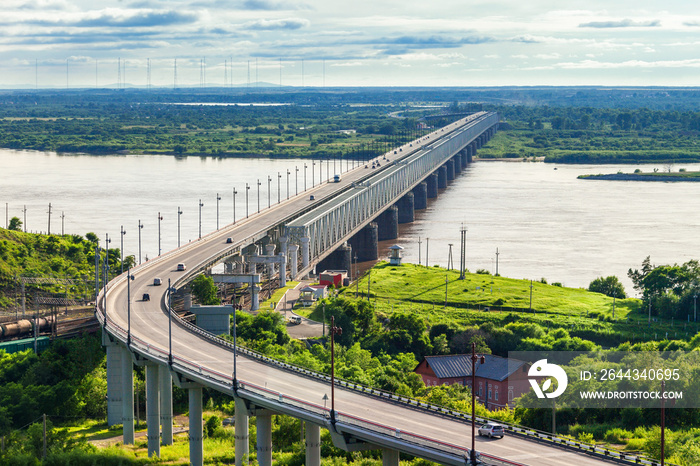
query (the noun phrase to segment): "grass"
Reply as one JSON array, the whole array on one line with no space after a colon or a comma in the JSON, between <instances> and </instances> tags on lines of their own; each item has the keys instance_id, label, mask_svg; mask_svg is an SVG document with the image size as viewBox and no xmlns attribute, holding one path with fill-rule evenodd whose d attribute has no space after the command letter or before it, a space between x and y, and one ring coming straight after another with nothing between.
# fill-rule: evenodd
<instances>
[{"instance_id":1,"label":"grass","mask_svg":"<svg viewBox=\"0 0 700 466\"><path fill-rule=\"evenodd\" d=\"M287 291L292 289L300 283L296 281L287 281L286 286L275 290L271 297L264 301L260 302L259 307L260 309L264 309L269 307L269 305L273 303L277 304L283 299L284 295Z\"/></svg>"},{"instance_id":2,"label":"grass","mask_svg":"<svg viewBox=\"0 0 700 466\"><path fill-rule=\"evenodd\" d=\"M613 345L626 341L663 340L668 333L668 339L688 339L698 332L695 327L688 327L686 323L655 319L649 324L647 316L641 308L641 301L632 298L615 300L613 318L613 298L578 288L568 288L539 282L480 274L467 273L464 280L459 280L459 273L440 268L406 264L394 266L381 262L359 280L360 299L367 299L367 280L371 276L370 297L379 315L389 315L394 312L408 312L421 314L430 325L445 323L460 327L479 325L490 321L499 326L514 322L536 323L546 328L565 328L573 335L605 345ZM350 298L355 297L355 285L342 291L343 296ZM530 307L530 292L532 291L532 303Z\"/></svg>"}]
</instances>

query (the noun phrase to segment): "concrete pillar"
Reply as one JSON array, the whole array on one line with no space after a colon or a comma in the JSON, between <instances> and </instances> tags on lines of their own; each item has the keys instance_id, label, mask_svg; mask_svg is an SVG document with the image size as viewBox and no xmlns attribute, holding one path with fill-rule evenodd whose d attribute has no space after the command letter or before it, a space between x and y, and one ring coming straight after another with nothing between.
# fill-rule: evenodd
<instances>
[{"instance_id":1,"label":"concrete pillar","mask_svg":"<svg viewBox=\"0 0 700 466\"><path fill-rule=\"evenodd\" d=\"M468 147L466 147L460 152L461 158L461 164L463 169L466 169L467 165L469 161L468 154Z\"/></svg>"},{"instance_id":2,"label":"concrete pillar","mask_svg":"<svg viewBox=\"0 0 700 466\"><path fill-rule=\"evenodd\" d=\"M110 343L106 346L107 380L107 421L109 426L120 424L122 423L123 394L122 381L122 348L115 343Z\"/></svg>"},{"instance_id":3,"label":"concrete pillar","mask_svg":"<svg viewBox=\"0 0 700 466\"><path fill-rule=\"evenodd\" d=\"M430 175L426 178L427 184L427 198L437 198L438 194L438 175L436 171Z\"/></svg>"},{"instance_id":4,"label":"concrete pillar","mask_svg":"<svg viewBox=\"0 0 700 466\"><path fill-rule=\"evenodd\" d=\"M306 438L306 466L320 466L321 462L320 447L321 443L320 434L320 427L317 425L310 422L305 422Z\"/></svg>"},{"instance_id":5,"label":"concrete pillar","mask_svg":"<svg viewBox=\"0 0 700 466\"><path fill-rule=\"evenodd\" d=\"M427 182L422 182L415 186L412 191L414 195L414 210L422 210L427 208L428 188Z\"/></svg>"},{"instance_id":6,"label":"concrete pillar","mask_svg":"<svg viewBox=\"0 0 700 466\"><path fill-rule=\"evenodd\" d=\"M272 427L272 415L268 413L256 415L256 421L257 439L256 446L257 458L259 466L272 466L272 437L271 433Z\"/></svg>"},{"instance_id":7,"label":"concrete pillar","mask_svg":"<svg viewBox=\"0 0 700 466\"><path fill-rule=\"evenodd\" d=\"M462 160L461 153L457 153L453 158L455 175L456 177L462 170Z\"/></svg>"},{"instance_id":8,"label":"concrete pillar","mask_svg":"<svg viewBox=\"0 0 700 466\"><path fill-rule=\"evenodd\" d=\"M265 247L267 256L273 256L275 253L275 245L273 244L267 244ZM276 272L276 270L275 263L269 263L268 266L268 272L270 277L274 276Z\"/></svg>"},{"instance_id":9,"label":"concrete pillar","mask_svg":"<svg viewBox=\"0 0 700 466\"><path fill-rule=\"evenodd\" d=\"M309 265L310 261L310 251L309 246L310 238L306 236L301 238L302 260L302 269L306 269Z\"/></svg>"},{"instance_id":10,"label":"concrete pillar","mask_svg":"<svg viewBox=\"0 0 700 466\"><path fill-rule=\"evenodd\" d=\"M378 230L378 240L381 241L394 239L398 237L398 208L392 205L377 218Z\"/></svg>"},{"instance_id":11,"label":"concrete pillar","mask_svg":"<svg viewBox=\"0 0 700 466\"><path fill-rule=\"evenodd\" d=\"M146 375L146 403L147 425L147 435L148 457L160 456L160 411L159 388L159 372L158 365L154 363L149 363L145 365Z\"/></svg>"},{"instance_id":12,"label":"concrete pillar","mask_svg":"<svg viewBox=\"0 0 700 466\"><path fill-rule=\"evenodd\" d=\"M280 252L286 256L288 252L288 237L286 236L282 236L279 238L280 248Z\"/></svg>"},{"instance_id":13,"label":"concrete pillar","mask_svg":"<svg viewBox=\"0 0 700 466\"><path fill-rule=\"evenodd\" d=\"M133 362L131 352L126 348L122 348L121 368L122 372L121 380L123 393L122 394L122 407L123 441L125 445L134 445L134 398L133 375Z\"/></svg>"},{"instance_id":14,"label":"concrete pillar","mask_svg":"<svg viewBox=\"0 0 700 466\"><path fill-rule=\"evenodd\" d=\"M445 164L446 170L446 177L447 181L451 181L454 180L455 176L455 171L454 162L452 159L448 159Z\"/></svg>"},{"instance_id":15,"label":"concrete pillar","mask_svg":"<svg viewBox=\"0 0 700 466\"><path fill-rule=\"evenodd\" d=\"M438 175L438 187L439 189L443 189L447 188L447 169L446 165L443 165L439 167L437 171Z\"/></svg>"},{"instance_id":16,"label":"concrete pillar","mask_svg":"<svg viewBox=\"0 0 700 466\"><path fill-rule=\"evenodd\" d=\"M235 407L235 464L238 466L242 466L249 455L249 419L247 407L244 400L242 398L234 397Z\"/></svg>"},{"instance_id":17,"label":"concrete pillar","mask_svg":"<svg viewBox=\"0 0 700 466\"><path fill-rule=\"evenodd\" d=\"M165 365L159 365L160 401L160 409L161 439L163 445L173 445L173 418L172 395L172 376L169 370L169 367Z\"/></svg>"},{"instance_id":18,"label":"concrete pillar","mask_svg":"<svg viewBox=\"0 0 700 466\"><path fill-rule=\"evenodd\" d=\"M365 227L348 241L356 255L359 262L374 260L378 259L378 228L377 223L372 222Z\"/></svg>"},{"instance_id":19,"label":"concrete pillar","mask_svg":"<svg viewBox=\"0 0 700 466\"><path fill-rule=\"evenodd\" d=\"M399 466L399 451L390 449L382 449L382 466Z\"/></svg>"},{"instance_id":20,"label":"concrete pillar","mask_svg":"<svg viewBox=\"0 0 700 466\"><path fill-rule=\"evenodd\" d=\"M189 401L189 438L190 460L191 466L203 466L203 421L202 398L202 386L194 386L188 389Z\"/></svg>"},{"instance_id":21,"label":"concrete pillar","mask_svg":"<svg viewBox=\"0 0 700 466\"><path fill-rule=\"evenodd\" d=\"M290 269L290 276L291 280L295 280L297 276L298 272L298 252L299 246L292 243L289 247Z\"/></svg>"},{"instance_id":22,"label":"concrete pillar","mask_svg":"<svg viewBox=\"0 0 700 466\"><path fill-rule=\"evenodd\" d=\"M287 277L286 266L287 262L287 258L285 253L279 253L280 260L279 277L279 287L283 289L286 285Z\"/></svg>"},{"instance_id":23,"label":"concrete pillar","mask_svg":"<svg viewBox=\"0 0 700 466\"><path fill-rule=\"evenodd\" d=\"M259 286L255 285L254 284L251 288L252 293L251 306L251 311L257 311L259 308L259 293L261 289Z\"/></svg>"},{"instance_id":24,"label":"concrete pillar","mask_svg":"<svg viewBox=\"0 0 700 466\"><path fill-rule=\"evenodd\" d=\"M346 242L340 246L328 256L320 262L317 268L318 271L331 270L344 270L351 271L353 250L351 246Z\"/></svg>"},{"instance_id":25,"label":"concrete pillar","mask_svg":"<svg viewBox=\"0 0 700 466\"><path fill-rule=\"evenodd\" d=\"M398 209L398 224L410 223L414 221L415 197L413 192L409 192L401 198L400 198L396 205Z\"/></svg>"}]
</instances>

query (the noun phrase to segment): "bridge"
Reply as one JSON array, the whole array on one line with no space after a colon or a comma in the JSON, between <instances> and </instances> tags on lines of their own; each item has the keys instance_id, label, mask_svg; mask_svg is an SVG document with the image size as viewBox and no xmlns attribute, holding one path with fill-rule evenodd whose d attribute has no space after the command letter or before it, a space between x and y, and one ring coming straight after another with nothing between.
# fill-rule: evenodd
<instances>
[{"instance_id":1,"label":"bridge","mask_svg":"<svg viewBox=\"0 0 700 466\"><path fill-rule=\"evenodd\" d=\"M151 260L111 280L98 295L96 314L103 328L103 343L107 348L108 424L123 424L124 444L134 443L134 365L145 366L147 394L146 410L148 454L160 456L160 445L172 444L172 383L188 391L190 424L189 437L191 465L203 464L202 388L207 387L231 395L235 401L235 464L242 465L249 454L249 416L255 416L257 432L256 453L260 466L272 464L272 414L286 414L305 421L306 465L320 466L320 429L328 429L335 445L348 451L378 449L383 452L383 465L398 465L400 451L443 464L462 465L468 462L470 416L345 382L336 382L333 411L325 402L332 393L329 376L284 364L230 344L209 332L179 319L171 310L170 301L173 290L182 289L199 273L223 262L227 269L250 277L254 306L259 280L257 268L261 262L283 281L308 274L322 261L334 260L337 248L343 252L346 242L356 247L356 253L369 257L376 256L380 226L390 237L400 217L409 222L414 208L424 208L428 197L435 197L496 131L498 115L479 112L393 150L366 164L343 173L336 182L326 182L294 197ZM536 465L576 464L583 466L601 463L600 456L586 455L525 439L522 434L494 442L479 441L478 449L485 464ZM347 262L348 253L340 254L340 262ZM161 278L162 286L154 285L154 277ZM144 293L150 294L151 300L141 300ZM268 254L259 254L263 245Z\"/></svg>"}]
</instances>

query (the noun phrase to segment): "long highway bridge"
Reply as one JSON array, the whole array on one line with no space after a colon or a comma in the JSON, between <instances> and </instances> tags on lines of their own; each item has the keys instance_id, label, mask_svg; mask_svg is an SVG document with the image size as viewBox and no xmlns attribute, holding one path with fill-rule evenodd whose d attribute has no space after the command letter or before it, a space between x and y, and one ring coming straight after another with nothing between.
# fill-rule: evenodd
<instances>
[{"instance_id":1,"label":"long highway bridge","mask_svg":"<svg viewBox=\"0 0 700 466\"><path fill-rule=\"evenodd\" d=\"M134 404L133 365L145 366L147 393L147 434L149 455L160 455L160 445L172 444L172 383L188 390L190 462L196 466L203 463L202 389L207 386L235 398L235 464L242 465L249 453L249 416L256 416L258 464L265 466L272 464L271 415L287 414L305 422L306 465L320 466L320 428L329 430L335 446L349 451L381 449L384 465L399 466L399 451L447 465L467 465L471 440L470 417L345 382L335 383L333 412L325 401L332 395L329 377L280 363L231 344L198 327L181 320L171 310L168 302L173 290L182 289L196 276L220 263L254 278L259 262L278 271L280 282L309 274L320 261L330 258L336 249L352 244L362 254L376 257L377 221L394 227L398 217L412 219L413 208L425 208L425 202L469 163L473 155L497 130L498 114L476 113L384 154L374 161L348 171L336 178L151 260L110 281L98 296L96 313L103 327L103 342L107 349L108 423L123 424L125 445L134 442ZM531 465L536 466L574 464L585 466L605 463L604 455L591 455L510 434L500 441L478 440L477 447L485 464ZM251 281L252 291L258 291L259 278ZM161 278L163 286L154 286L154 277ZM264 244L269 254L258 254ZM150 294L150 301L141 300L144 293Z\"/></svg>"}]
</instances>

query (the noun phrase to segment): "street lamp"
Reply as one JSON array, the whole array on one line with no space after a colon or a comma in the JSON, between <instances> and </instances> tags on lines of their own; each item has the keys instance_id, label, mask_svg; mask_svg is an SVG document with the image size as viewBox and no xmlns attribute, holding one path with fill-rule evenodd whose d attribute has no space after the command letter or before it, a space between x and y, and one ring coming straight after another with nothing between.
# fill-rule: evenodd
<instances>
[{"instance_id":1,"label":"street lamp","mask_svg":"<svg viewBox=\"0 0 700 466\"><path fill-rule=\"evenodd\" d=\"M281 195L280 191L281 179L281 175L279 171L278 174L278 189L277 194L278 192L278 205L281 201Z\"/></svg>"},{"instance_id":2,"label":"street lamp","mask_svg":"<svg viewBox=\"0 0 700 466\"><path fill-rule=\"evenodd\" d=\"M472 430L471 434L472 442L470 456L470 465L476 465L477 463L475 444L475 396L476 378L475 374L476 370L476 363L485 364L485 359L484 355L478 356L476 354L476 346L475 342L472 342L472 353L471 357L472 381L471 393L472 401L472 414L471 418Z\"/></svg>"},{"instance_id":3,"label":"street lamp","mask_svg":"<svg viewBox=\"0 0 700 466\"><path fill-rule=\"evenodd\" d=\"M183 211L182 212L179 206L178 207L178 247L179 249L180 245L181 242L180 239L180 216L182 215Z\"/></svg>"},{"instance_id":4,"label":"street lamp","mask_svg":"<svg viewBox=\"0 0 700 466\"><path fill-rule=\"evenodd\" d=\"M287 180L286 184L287 194L287 199L289 199L289 180L290 170L288 169L286 169Z\"/></svg>"},{"instance_id":5,"label":"street lamp","mask_svg":"<svg viewBox=\"0 0 700 466\"><path fill-rule=\"evenodd\" d=\"M200 198L199 200L199 238L201 239L202 234L201 231L201 214L202 208L204 205L201 200Z\"/></svg>"},{"instance_id":6,"label":"street lamp","mask_svg":"<svg viewBox=\"0 0 700 466\"><path fill-rule=\"evenodd\" d=\"M315 185L314 172L316 163L314 162L316 161L312 160L312 189Z\"/></svg>"},{"instance_id":7,"label":"street lamp","mask_svg":"<svg viewBox=\"0 0 700 466\"><path fill-rule=\"evenodd\" d=\"M268 174L268 208L272 207L271 206L270 196L271 194L271 178Z\"/></svg>"},{"instance_id":8,"label":"street lamp","mask_svg":"<svg viewBox=\"0 0 700 466\"><path fill-rule=\"evenodd\" d=\"M236 206L235 197L237 193L237 191L234 186L233 191L233 223L235 223L236 219Z\"/></svg>"},{"instance_id":9,"label":"street lamp","mask_svg":"<svg viewBox=\"0 0 700 466\"><path fill-rule=\"evenodd\" d=\"M222 199L218 193L216 195L216 202L217 200L216 207L216 214L217 222L216 220L217 230L219 230L219 201Z\"/></svg>"},{"instance_id":10,"label":"street lamp","mask_svg":"<svg viewBox=\"0 0 700 466\"><path fill-rule=\"evenodd\" d=\"M246 183L246 218L248 218L249 214L248 199L249 201L249 191L250 187L248 183Z\"/></svg>"},{"instance_id":11,"label":"street lamp","mask_svg":"<svg viewBox=\"0 0 700 466\"><path fill-rule=\"evenodd\" d=\"M306 183L307 176L306 178L307 165L308 164L304 163L304 191L308 190L307 189L307 181Z\"/></svg>"},{"instance_id":12,"label":"street lamp","mask_svg":"<svg viewBox=\"0 0 700 466\"><path fill-rule=\"evenodd\" d=\"M161 253L161 222L163 218L159 211L158 214L158 254L160 257Z\"/></svg>"},{"instance_id":13,"label":"street lamp","mask_svg":"<svg viewBox=\"0 0 700 466\"><path fill-rule=\"evenodd\" d=\"M141 253L141 230L143 227L143 223L142 225L139 218L138 223L138 231L139 251L139 263L140 265L142 261L141 258L142 254Z\"/></svg>"},{"instance_id":14,"label":"street lamp","mask_svg":"<svg viewBox=\"0 0 700 466\"><path fill-rule=\"evenodd\" d=\"M260 187L261 183L259 179L257 179L257 206L258 214L260 211Z\"/></svg>"},{"instance_id":15,"label":"street lamp","mask_svg":"<svg viewBox=\"0 0 700 466\"><path fill-rule=\"evenodd\" d=\"M126 233L126 232L123 228L123 224L120 228L121 238L120 254L121 268L121 273L123 273L123 249L124 251L123 242L123 238Z\"/></svg>"},{"instance_id":16,"label":"street lamp","mask_svg":"<svg viewBox=\"0 0 700 466\"><path fill-rule=\"evenodd\" d=\"M334 316L331 316L331 327L329 328L329 332L331 336L331 421L334 425L336 421L335 415L334 402L334 387L335 383L334 372L334 335L342 335L342 328L335 326L334 320Z\"/></svg>"}]
</instances>

